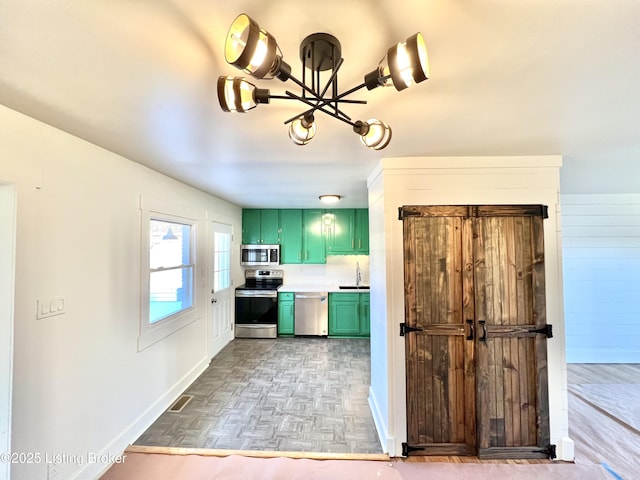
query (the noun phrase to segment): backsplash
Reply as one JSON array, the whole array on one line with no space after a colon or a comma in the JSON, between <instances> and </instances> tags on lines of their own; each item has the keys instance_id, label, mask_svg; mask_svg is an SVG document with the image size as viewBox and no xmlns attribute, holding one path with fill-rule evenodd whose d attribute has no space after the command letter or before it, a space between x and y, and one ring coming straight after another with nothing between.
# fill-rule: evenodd
<instances>
[{"instance_id":1,"label":"backsplash","mask_svg":"<svg viewBox=\"0 0 640 480\"><path fill-rule=\"evenodd\" d=\"M319 286L341 284L356 284L356 265L359 264L361 272L361 284L369 285L370 276L369 255L345 255L343 256L327 256L327 264L285 264L278 267L284 271L284 285Z\"/></svg>"}]
</instances>

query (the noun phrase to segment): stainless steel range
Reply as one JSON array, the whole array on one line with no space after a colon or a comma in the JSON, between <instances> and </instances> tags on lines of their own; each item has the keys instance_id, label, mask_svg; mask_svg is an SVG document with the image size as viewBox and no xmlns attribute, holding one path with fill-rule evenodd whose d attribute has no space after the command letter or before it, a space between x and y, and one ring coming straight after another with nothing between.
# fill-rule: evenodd
<instances>
[{"instance_id":1,"label":"stainless steel range","mask_svg":"<svg viewBox=\"0 0 640 480\"><path fill-rule=\"evenodd\" d=\"M247 269L245 273L245 284L235 289L235 337L240 338L277 338L278 305L277 290L283 285L284 270L255 269Z\"/></svg>"}]
</instances>

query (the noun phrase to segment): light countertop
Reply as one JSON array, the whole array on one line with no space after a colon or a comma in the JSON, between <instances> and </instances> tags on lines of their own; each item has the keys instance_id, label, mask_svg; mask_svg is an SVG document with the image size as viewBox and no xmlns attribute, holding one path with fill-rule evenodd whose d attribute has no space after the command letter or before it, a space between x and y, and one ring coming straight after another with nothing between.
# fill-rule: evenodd
<instances>
[{"instance_id":1,"label":"light countertop","mask_svg":"<svg viewBox=\"0 0 640 480\"><path fill-rule=\"evenodd\" d=\"M277 290L280 292L325 292L330 293L339 292L344 293L355 292L360 293L369 291L369 289L340 289L339 284L319 285L312 285L290 284L285 283ZM369 285L361 285L364 287Z\"/></svg>"}]
</instances>

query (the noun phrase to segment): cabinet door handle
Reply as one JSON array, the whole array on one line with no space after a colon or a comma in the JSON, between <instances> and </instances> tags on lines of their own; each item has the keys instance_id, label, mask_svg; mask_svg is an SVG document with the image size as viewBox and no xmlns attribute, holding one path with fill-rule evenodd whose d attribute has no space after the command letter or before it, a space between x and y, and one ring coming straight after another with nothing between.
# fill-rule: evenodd
<instances>
[{"instance_id":1,"label":"cabinet door handle","mask_svg":"<svg viewBox=\"0 0 640 480\"><path fill-rule=\"evenodd\" d=\"M475 336L474 326L473 324L473 320L468 319L466 322L468 324L469 328L469 333L466 337L467 340L473 340Z\"/></svg>"}]
</instances>

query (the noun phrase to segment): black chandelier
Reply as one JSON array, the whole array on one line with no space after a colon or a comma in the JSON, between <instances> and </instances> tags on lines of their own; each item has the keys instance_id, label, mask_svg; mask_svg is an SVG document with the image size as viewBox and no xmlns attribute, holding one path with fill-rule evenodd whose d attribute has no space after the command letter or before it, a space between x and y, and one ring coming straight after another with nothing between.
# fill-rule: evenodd
<instances>
[{"instance_id":1,"label":"black chandelier","mask_svg":"<svg viewBox=\"0 0 640 480\"><path fill-rule=\"evenodd\" d=\"M378 150L385 148L391 140L391 128L381 120L354 121L341 110L341 103L366 104L364 100L352 100L345 97L365 87L370 90L380 86L393 86L399 91L429 78L428 56L423 36L419 32L407 38L405 42L390 47L376 69L365 75L363 83L339 94L337 73L344 62L341 56L341 46L337 38L327 33L315 33L304 38L300 46L300 56L302 63L302 81L291 75L291 67L283 59L283 55L274 37L262 28L246 14L241 14L232 23L225 41L225 60L256 79L270 79L277 78L282 81L291 80L302 89L301 95L286 90L284 95L271 95L268 89L257 88L243 77L220 76L218 80L217 89L220 106L226 112L246 112L261 104L269 103L271 99L296 100L305 104L310 108L284 122L289 125L289 136L296 145L305 145L315 136L316 128L314 113L319 111L350 125L366 147ZM330 76L322 86L320 73L330 71Z\"/></svg>"}]
</instances>

